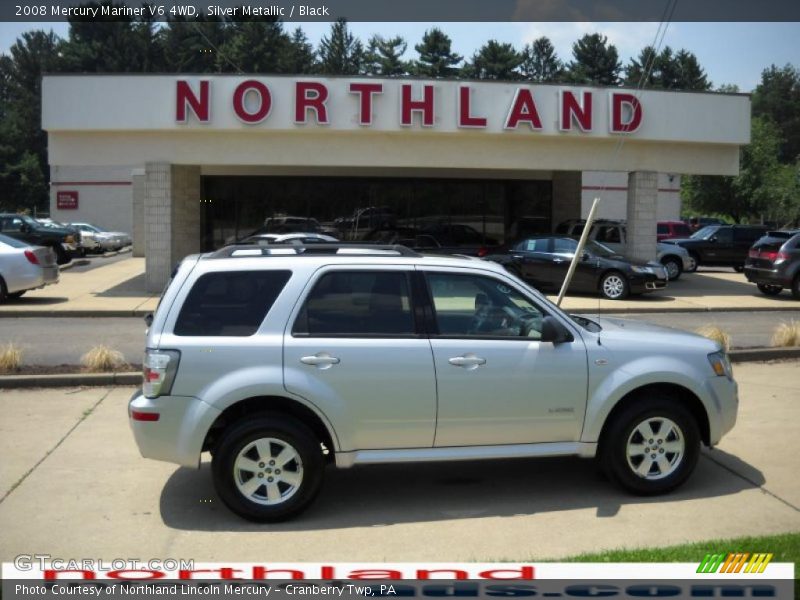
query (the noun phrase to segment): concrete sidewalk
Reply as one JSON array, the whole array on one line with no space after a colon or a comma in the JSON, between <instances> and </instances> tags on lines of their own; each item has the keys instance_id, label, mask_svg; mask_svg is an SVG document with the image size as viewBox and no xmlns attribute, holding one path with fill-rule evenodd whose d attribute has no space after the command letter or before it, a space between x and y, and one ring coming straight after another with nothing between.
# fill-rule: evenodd
<instances>
[{"instance_id":1,"label":"concrete sidewalk","mask_svg":"<svg viewBox=\"0 0 800 600\"><path fill-rule=\"evenodd\" d=\"M704 451L695 474L683 488L668 496L649 498L630 496L601 478L592 462L575 458L364 467L339 471L329 468L321 497L301 518L284 524L256 525L237 518L221 505L212 487L208 462L199 471L141 459L128 429L126 403L132 388L0 391L0 560L8 561L18 554L46 553L59 558L193 558L200 561L476 561L552 559L615 548L658 547L710 539L800 531L800 481L791 449L800 429L800 362L736 366L742 396L738 424L716 450Z\"/></svg>"},{"instance_id":2,"label":"concrete sidewalk","mask_svg":"<svg viewBox=\"0 0 800 600\"><path fill-rule=\"evenodd\" d=\"M131 258L82 272L63 271L59 284L28 293L18 300L5 303L0 308L0 316L49 316L64 317L103 316L107 317L142 316L156 309L159 295L144 292L144 258ZM800 308L800 304L786 291L777 297L768 297L760 293L754 284L748 283L743 274L722 269L705 269L693 274L685 274L665 290L622 301L610 301L594 296L569 296L562 305L567 311L587 313L644 313L667 312L792 310Z\"/></svg>"}]
</instances>

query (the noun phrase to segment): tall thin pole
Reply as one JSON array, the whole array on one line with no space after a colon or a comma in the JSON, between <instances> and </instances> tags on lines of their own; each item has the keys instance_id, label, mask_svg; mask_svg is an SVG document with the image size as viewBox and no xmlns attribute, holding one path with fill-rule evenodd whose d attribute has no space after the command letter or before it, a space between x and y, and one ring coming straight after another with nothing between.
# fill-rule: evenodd
<instances>
[{"instance_id":1,"label":"tall thin pole","mask_svg":"<svg viewBox=\"0 0 800 600\"><path fill-rule=\"evenodd\" d=\"M584 248L593 223L597 207L599 203L599 198L595 197L577 247L556 302L556 306L560 306L572 279L578 263L582 258Z\"/></svg>"}]
</instances>

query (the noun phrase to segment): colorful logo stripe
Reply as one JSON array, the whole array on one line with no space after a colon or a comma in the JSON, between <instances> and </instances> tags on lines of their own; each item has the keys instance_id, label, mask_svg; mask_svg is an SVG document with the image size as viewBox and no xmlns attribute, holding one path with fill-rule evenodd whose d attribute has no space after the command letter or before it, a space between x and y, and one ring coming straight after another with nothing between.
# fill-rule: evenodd
<instances>
[{"instance_id":1,"label":"colorful logo stripe","mask_svg":"<svg viewBox=\"0 0 800 600\"><path fill-rule=\"evenodd\" d=\"M739 573L758 574L763 573L767 566L774 556L772 553L743 553L742 552L725 554L707 554L700 563L697 569L696 573Z\"/></svg>"}]
</instances>

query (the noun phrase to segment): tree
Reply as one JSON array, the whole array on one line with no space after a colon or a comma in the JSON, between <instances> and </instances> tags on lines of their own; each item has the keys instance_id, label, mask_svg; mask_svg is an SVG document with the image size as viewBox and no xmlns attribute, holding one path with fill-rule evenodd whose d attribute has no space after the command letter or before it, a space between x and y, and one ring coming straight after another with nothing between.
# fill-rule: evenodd
<instances>
[{"instance_id":1,"label":"tree","mask_svg":"<svg viewBox=\"0 0 800 600\"><path fill-rule=\"evenodd\" d=\"M202 16L190 19L178 16L167 20L167 25L162 30L162 41L164 49L166 70L170 72L187 73L211 73L218 72L222 63L230 65L223 57L218 61L218 50L223 47L230 34L229 28L226 22L219 18Z\"/></svg>"},{"instance_id":2,"label":"tree","mask_svg":"<svg viewBox=\"0 0 800 600\"><path fill-rule=\"evenodd\" d=\"M438 28L433 28L425 33L420 44L415 45L415 49L419 54L419 59L413 63L413 73L421 76L438 78L455 76L458 72L457 66L464 58L451 50L452 40Z\"/></svg>"},{"instance_id":3,"label":"tree","mask_svg":"<svg viewBox=\"0 0 800 600\"><path fill-rule=\"evenodd\" d=\"M522 55L509 43L500 43L495 40L490 40L474 54L470 63L464 67L463 72L465 76L481 79L502 80L515 80L521 77L517 70L522 62Z\"/></svg>"},{"instance_id":4,"label":"tree","mask_svg":"<svg viewBox=\"0 0 800 600\"><path fill-rule=\"evenodd\" d=\"M658 55L653 47L648 45L641 50L637 58L631 58L629 64L624 68L625 75L624 84L634 87L651 88L657 87L657 78L654 72L656 61Z\"/></svg>"},{"instance_id":5,"label":"tree","mask_svg":"<svg viewBox=\"0 0 800 600\"><path fill-rule=\"evenodd\" d=\"M41 128L41 79L44 72L59 72L62 64L60 54L61 42L53 32L30 31L22 34L10 49L10 56L3 56L0 62L1 99L0 118L0 187L3 191L3 201L9 209L45 207L48 201L49 168L47 158L47 135Z\"/></svg>"},{"instance_id":6,"label":"tree","mask_svg":"<svg viewBox=\"0 0 800 600\"><path fill-rule=\"evenodd\" d=\"M227 39L222 45L216 55L216 68L221 72L272 73L281 73L288 72L288 67L290 39L283 30L282 24L275 19L255 19L240 20L230 25Z\"/></svg>"},{"instance_id":7,"label":"tree","mask_svg":"<svg viewBox=\"0 0 800 600\"><path fill-rule=\"evenodd\" d=\"M737 84L721 84L717 87L716 91L720 93L740 93L740 90Z\"/></svg>"},{"instance_id":8,"label":"tree","mask_svg":"<svg viewBox=\"0 0 800 600\"><path fill-rule=\"evenodd\" d=\"M573 44L572 49L574 60L569 64L568 76L569 80L575 83L596 84L609 86L618 85L621 66L616 47L608 42L607 37L596 33L585 35Z\"/></svg>"},{"instance_id":9,"label":"tree","mask_svg":"<svg viewBox=\"0 0 800 600\"><path fill-rule=\"evenodd\" d=\"M699 62L694 54L682 48L675 56L675 63L676 77L674 81L674 89L702 91L706 91L711 89L712 85L708 80L705 72L699 64Z\"/></svg>"},{"instance_id":10,"label":"tree","mask_svg":"<svg viewBox=\"0 0 800 600\"><path fill-rule=\"evenodd\" d=\"M298 26L293 32L290 38L287 50L286 63L287 73L308 74L314 72L316 65L316 56L312 46L303 30Z\"/></svg>"},{"instance_id":11,"label":"tree","mask_svg":"<svg viewBox=\"0 0 800 600\"><path fill-rule=\"evenodd\" d=\"M377 34L371 37L366 55L366 70L369 74L389 77L405 75L408 71L410 65L401 59L407 48L407 44L401 36L385 39Z\"/></svg>"},{"instance_id":12,"label":"tree","mask_svg":"<svg viewBox=\"0 0 800 600\"><path fill-rule=\"evenodd\" d=\"M349 30L346 20L341 18L331 24L330 34L321 39L318 51L320 72L324 74L337 75L353 75L361 73L364 66L365 56L363 45Z\"/></svg>"},{"instance_id":13,"label":"tree","mask_svg":"<svg viewBox=\"0 0 800 600\"><path fill-rule=\"evenodd\" d=\"M773 194L776 188L781 186L780 178L786 176L781 173L778 157L781 140L780 130L769 119L756 117L752 120L751 143L742 149L740 161L740 174L734 177L716 176L689 176L682 178L681 196L691 209L701 212L725 214L738 223L745 219L760 220L763 215L768 212L773 204Z\"/></svg>"},{"instance_id":14,"label":"tree","mask_svg":"<svg viewBox=\"0 0 800 600\"><path fill-rule=\"evenodd\" d=\"M752 99L753 116L760 116L770 118L780 129L784 138L781 145L779 159L784 163L794 163L800 156L800 70L788 64L781 68L772 65L761 73L761 81L755 90Z\"/></svg>"},{"instance_id":15,"label":"tree","mask_svg":"<svg viewBox=\"0 0 800 600\"><path fill-rule=\"evenodd\" d=\"M525 44L521 56L520 70L524 78L530 81L538 83L545 82L557 82L562 80L564 73L564 66L557 56L554 48L549 38L543 36L537 39L531 44Z\"/></svg>"},{"instance_id":16,"label":"tree","mask_svg":"<svg viewBox=\"0 0 800 600\"><path fill-rule=\"evenodd\" d=\"M657 55L653 46L646 46L640 52L636 59L632 59L625 68L625 84L646 89L674 89L703 91L710 89L711 85L708 81L705 73L694 54L682 48L677 54L668 45Z\"/></svg>"}]
</instances>

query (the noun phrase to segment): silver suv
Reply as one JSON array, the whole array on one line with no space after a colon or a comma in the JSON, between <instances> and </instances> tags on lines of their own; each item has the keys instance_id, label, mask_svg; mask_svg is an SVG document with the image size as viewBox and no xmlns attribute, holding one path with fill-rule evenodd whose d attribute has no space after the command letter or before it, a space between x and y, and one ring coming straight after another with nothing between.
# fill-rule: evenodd
<instances>
[{"instance_id":1,"label":"silver suv","mask_svg":"<svg viewBox=\"0 0 800 600\"><path fill-rule=\"evenodd\" d=\"M715 341L634 321L568 315L498 264L476 259L419 255L401 246L308 245L304 246L230 246L214 253L187 257L176 270L150 323L144 365L144 386L129 402L129 421L142 456L198 468L203 451L211 452L213 482L222 501L234 512L253 521L278 521L298 514L317 496L327 463L346 468L363 464L573 455L597 458L611 478L636 495L666 493L686 481L697 463L701 444L712 446L735 424L738 399L729 361Z\"/></svg>"}]
</instances>

